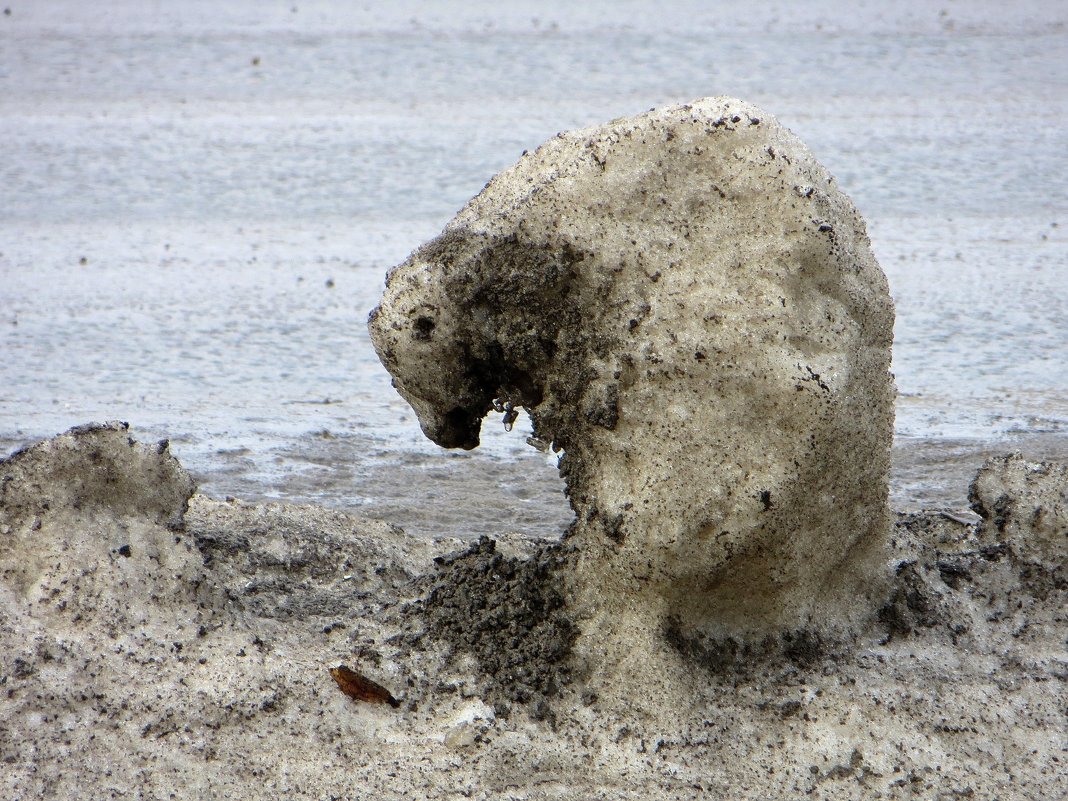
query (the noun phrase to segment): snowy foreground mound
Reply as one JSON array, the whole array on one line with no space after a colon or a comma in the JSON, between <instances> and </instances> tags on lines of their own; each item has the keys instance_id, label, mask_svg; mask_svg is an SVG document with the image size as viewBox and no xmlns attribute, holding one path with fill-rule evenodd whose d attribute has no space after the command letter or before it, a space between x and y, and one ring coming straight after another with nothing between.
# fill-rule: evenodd
<instances>
[{"instance_id":1,"label":"snowy foreground mound","mask_svg":"<svg viewBox=\"0 0 1068 801\"><path fill-rule=\"evenodd\" d=\"M1068 673L1065 612L1068 469L1009 457L987 464L973 487L977 525L933 513L900 517L893 532L895 583L871 632L851 651L833 654L801 641L771 655L679 641L700 680L699 693L660 700L655 713L608 707L552 661L566 652L567 628L551 590L537 584L546 558L529 555L538 545L415 541L393 526L311 507L255 506L191 496L192 483L164 446L135 444L123 425L77 429L0 462L0 744L0 793L9 798L495 798L783 798L966 798L1055 799L1068 794L1063 701ZM341 663L385 687L400 706L350 699L328 673ZM635 674L622 688L642 708L650 677ZM463 595L472 614L458 622L444 600ZM469 580L462 586L450 579L462 564ZM542 676L522 672L541 659Z\"/></svg>"}]
</instances>

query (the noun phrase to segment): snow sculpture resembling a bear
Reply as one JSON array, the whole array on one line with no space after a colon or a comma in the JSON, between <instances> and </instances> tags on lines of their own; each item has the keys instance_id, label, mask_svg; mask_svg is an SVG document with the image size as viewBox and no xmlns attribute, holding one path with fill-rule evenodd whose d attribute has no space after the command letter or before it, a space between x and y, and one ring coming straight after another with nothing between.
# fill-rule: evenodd
<instances>
[{"instance_id":1,"label":"snow sculpture resembling a bear","mask_svg":"<svg viewBox=\"0 0 1068 801\"><path fill-rule=\"evenodd\" d=\"M888 477L895 391L890 366L894 311L858 211L800 141L770 116L739 100L717 96L557 136L496 177L433 239L392 271L369 327L377 352L429 438L445 447L477 447L482 418L496 404L526 408L538 437L566 451L561 466L575 514L566 586L581 629L578 646L591 659L621 665L646 639L653 650L668 625L686 635L756 641L770 634L802 630L834 638L870 620L885 588Z\"/></svg>"}]
</instances>

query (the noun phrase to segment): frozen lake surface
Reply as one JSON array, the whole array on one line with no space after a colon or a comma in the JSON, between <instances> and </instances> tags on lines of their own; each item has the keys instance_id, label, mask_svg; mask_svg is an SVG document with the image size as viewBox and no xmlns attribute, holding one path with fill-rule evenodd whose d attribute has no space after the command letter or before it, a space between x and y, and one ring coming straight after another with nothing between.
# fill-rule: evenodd
<instances>
[{"instance_id":1,"label":"frozen lake surface","mask_svg":"<svg viewBox=\"0 0 1068 801\"><path fill-rule=\"evenodd\" d=\"M102 6L65 0L11 1L0 23L0 441L4 452L87 421L124 418L140 439L167 438L208 494L311 502L363 510L419 533L473 535L509 529L541 533L561 530L570 517L552 461L526 445L523 425L507 435L493 418L486 423L482 449L445 453L426 441L373 354L364 325L387 269L436 232L491 176L557 132L705 95L732 94L756 103L799 134L860 206L898 306L894 367L900 392L893 496L896 507L964 506L967 478L984 455L1019 447L1035 455L1068 456L1068 17L1058 3L880 4L808 3L802 8L763 8L733 3L545 2L526 10L489 3L396 3L364 10L329 2L111 2Z\"/></svg>"}]
</instances>

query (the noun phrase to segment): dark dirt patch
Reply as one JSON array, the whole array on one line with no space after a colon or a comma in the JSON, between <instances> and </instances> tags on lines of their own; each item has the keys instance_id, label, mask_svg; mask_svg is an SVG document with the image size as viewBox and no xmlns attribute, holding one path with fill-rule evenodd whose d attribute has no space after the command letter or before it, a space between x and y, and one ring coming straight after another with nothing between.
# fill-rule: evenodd
<instances>
[{"instance_id":1,"label":"dark dirt patch","mask_svg":"<svg viewBox=\"0 0 1068 801\"><path fill-rule=\"evenodd\" d=\"M1065 596L1068 592L1068 564L1061 564L1052 566L1029 561L1020 560L1017 565L1021 586L1024 591L1040 601L1045 601L1051 597Z\"/></svg>"},{"instance_id":2,"label":"dark dirt patch","mask_svg":"<svg viewBox=\"0 0 1068 801\"><path fill-rule=\"evenodd\" d=\"M899 563L892 595L879 611L879 620L886 628L890 637L907 635L918 629L935 627L943 620L938 611L937 600L914 560Z\"/></svg>"},{"instance_id":3,"label":"dark dirt patch","mask_svg":"<svg viewBox=\"0 0 1068 801\"><path fill-rule=\"evenodd\" d=\"M816 631L805 629L767 636L756 642L741 642L731 637L719 638L684 631L677 620L669 619L664 626L664 636L667 643L687 659L712 674L726 676L743 676L766 670L769 666L786 664L801 668L809 668L834 655L835 646Z\"/></svg>"},{"instance_id":4,"label":"dark dirt patch","mask_svg":"<svg viewBox=\"0 0 1068 801\"><path fill-rule=\"evenodd\" d=\"M473 654L487 682L486 692L494 702L534 702L533 710L546 709L543 700L570 682L569 656L578 630L565 608L564 594L556 571L563 562L560 546L547 546L526 560L500 555L493 540L485 536L466 551L438 559L438 572L428 577L421 607L428 635L447 642L454 652Z\"/></svg>"}]
</instances>

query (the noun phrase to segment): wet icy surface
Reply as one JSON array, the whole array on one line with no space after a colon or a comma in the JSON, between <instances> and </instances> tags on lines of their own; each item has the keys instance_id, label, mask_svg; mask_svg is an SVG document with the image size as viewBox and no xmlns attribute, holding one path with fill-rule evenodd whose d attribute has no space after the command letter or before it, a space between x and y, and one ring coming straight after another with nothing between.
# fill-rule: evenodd
<instances>
[{"instance_id":1,"label":"wet icy surface","mask_svg":"<svg viewBox=\"0 0 1068 801\"><path fill-rule=\"evenodd\" d=\"M896 506L963 505L967 478L985 453L1020 447L1035 455L1068 455L1068 172L1068 32L1053 3L937 7L917 2L867 10L829 2L776 10L706 4L540 4L537 16L486 4L390 4L389 9L345 10L332 3L109 3L105 12L85 4L54 0L12 4L0 24L0 439L4 451L90 420L127 419L141 438L167 438L207 492L358 507L420 533L480 534L504 529L556 532L570 519L551 460L526 445L523 425L506 435L497 420L487 420L483 447L471 453L443 452L424 439L371 351L364 324L388 268L433 234L496 172L555 132L707 94L734 94L761 105L802 136L863 211L898 307L894 366L900 391L894 496Z\"/></svg>"}]
</instances>

